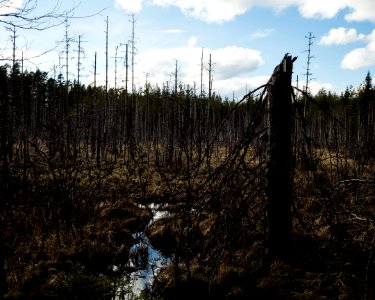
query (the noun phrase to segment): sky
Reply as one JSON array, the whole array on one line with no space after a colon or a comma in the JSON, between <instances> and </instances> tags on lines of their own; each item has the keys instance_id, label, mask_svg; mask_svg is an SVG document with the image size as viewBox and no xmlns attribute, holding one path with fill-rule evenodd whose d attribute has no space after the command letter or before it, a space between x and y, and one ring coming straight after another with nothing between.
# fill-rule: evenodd
<instances>
[{"instance_id":1,"label":"sky","mask_svg":"<svg viewBox=\"0 0 375 300\"><path fill-rule=\"evenodd\" d=\"M177 68L178 83L200 91L202 53L203 57L203 86L207 92L209 84L209 67L211 58L212 89L217 94L230 99L240 99L249 91L267 82L275 67L287 53L298 58L294 63L293 84L301 88L305 88L306 80L309 37L311 32L311 52L309 89L313 95L322 88L339 94L350 86L357 87L364 82L367 72L375 73L375 0L177 0L66 0L62 1L40 0L31 12L31 16L42 15L55 7L60 11L74 7L73 17L61 25L44 30L16 29L16 59L24 58L24 69L34 71L38 68L53 77L59 73L66 74L66 32L69 40L68 69L69 80L78 79L78 42L80 38L80 82L86 85L94 83L95 52L97 56L96 71L97 85L104 85L106 76L106 21L108 17L108 78L110 87L125 87L125 48L129 45L128 63L131 67L132 15L134 16L134 85L136 89L144 88L146 82L161 87L166 83L173 87ZM12 56L12 32L6 29L9 18L6 14L25 4L25 0L0 0L0 64ZM132 70L129 71L129 91L132 85Z\"/></svg>"}]
</instances>

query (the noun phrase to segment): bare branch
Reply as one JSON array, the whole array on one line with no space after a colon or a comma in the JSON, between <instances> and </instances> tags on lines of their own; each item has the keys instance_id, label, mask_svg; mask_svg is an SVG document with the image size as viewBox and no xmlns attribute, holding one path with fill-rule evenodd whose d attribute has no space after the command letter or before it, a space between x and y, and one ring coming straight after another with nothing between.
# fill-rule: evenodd
<instances>
[{"instance_id":1,"label":"bare branch","mask_svg":"<svg viewBox=\"0 0 375 300\"><path fill-rule=\"evenodd\" d=\"M62 0L57 1L53 8L37 16L35 12L38 6L38 0L28 0L21 6L14 5L11 0L0 0L0 22L9 26L29 30L36 30L41 31L61 25L68 19L75 18L86 18L94 16L101 13L104 9L91 15L81 16L74 16L75 9L80 5L80 3L69 9L63 10L61 9L62 5Z\"/></svg>"}]
</instances>

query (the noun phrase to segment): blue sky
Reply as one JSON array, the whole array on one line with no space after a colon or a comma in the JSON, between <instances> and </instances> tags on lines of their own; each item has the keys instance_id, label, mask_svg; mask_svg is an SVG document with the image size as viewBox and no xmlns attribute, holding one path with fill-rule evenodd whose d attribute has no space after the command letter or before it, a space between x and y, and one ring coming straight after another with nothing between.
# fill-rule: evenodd
<instances>
[{"instance_id":1,"label":"blue sky","mask_svg":"<svg viewBox=\"0 0 375 300\"><path fill-rule=\"evenodd\" d=\"M94 56L97 51L97 62L98 84L104 84L105 74L105 21L108 15L109 25L109 84L114 87L116 46L117 50L117 85L122 86L125 78L124 62L125 46L131 39L132 28L130 13L135 14L135 78L134 83L137 88L144 86L146 81L160 86L165 82L174 80L175 65L177 60L179 82L200 87L200 63L203 48L204 67L203 80L206 90L208 86L208 65L210 53L212 61L213 89L218 94L239 100L246 91L257 87L267 81L275 67L287 52L298 58L294 65L293 81L299 80L299 87L303 88L306 80L307 37L310 31L314 37L311 49L312 59L310 68L312 73L310 85L311 92L315 93L322 88L340 93L349 85L356 87L363 82L368 71L374 74L375 58L375 1L369 0L231 0L100 0L63 1L39 0L33 15L47 11L57 2L61 9L76 6L74 16L97 15L86 18L74 18L69 20L68 34L71 39L69 59L69 80L77 78L77 63L78 35L82 36L82 48L84 52L82 59L81 82L87 84L93 83ZM66 75L64 47L65 26L61 26L42 31L17 29L17 59L23 55L31 60L24 62L25 68L33 71L38 67L52 75L61 72ZM10 31L5 31L5 23L0 23L1 42L0 57L4 59L11 57ZM5 14L4 6L22 7L26 0L0 0L0 15ZM53 48L50 52L37 58L40 53ZM3 15L0 20L8 20Z\"/></svg>"}]
</instances>

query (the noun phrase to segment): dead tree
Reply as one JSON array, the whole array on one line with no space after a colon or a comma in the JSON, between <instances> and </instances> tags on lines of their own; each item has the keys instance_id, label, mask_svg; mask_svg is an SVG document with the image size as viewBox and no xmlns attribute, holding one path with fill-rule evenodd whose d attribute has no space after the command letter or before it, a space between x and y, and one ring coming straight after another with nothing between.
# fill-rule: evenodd
<instances>
[{"instance_id":1,"label":"dead tree","mask_svg":"<svg viewBox=\"0 0 375 300\"><path fill-rule=\"evenodd\" d=\"M3 299L8 290L7 283L6 256L4 250L6 243L4 231L5 226L4 222L6 210L5 199L10 198L11 193L10 189L9 172L8 163L9 165L9 151L11 151L10 142L13 138L13 134L10 125L11 118L8 116L11 102L11 98L6 89L5 82L1 84L0 95L0 184L0 189L2 192L2 198L0 201L0 299ZM59 2L50 10L41 15L35 15L35 10L37 6L37 1L33 0L26 0L19 7L11 1L0 0L0 7L5 7L8 9L0 12L0 23L11 28L16 32L16 29L29 29L42 31L62 24L66 18L72 16L74 8L61 12ZM13 62L15 62L15 54L13 51ZM0 74L0 76L4 75L4 79L7 75L5 71L5 74Z\"/></svg>"},{"instance_id":2,"label":"dead tree","mask_svg":"<svg viewBox=\"0 0 375 300\"><path fill-rule=\"evenodd\" d=\"M292 70L293 62L296 60L287 53L281 63L276 67L272 76L269 82L268 93L269 123L269 156L266 193L267 197L268 244L270 257L287 257L290 252L292 244L292 218L291 214L292 192L292 150L291 144L292 122L292 90L291 86Z\"/></svg>"}]
</instances>

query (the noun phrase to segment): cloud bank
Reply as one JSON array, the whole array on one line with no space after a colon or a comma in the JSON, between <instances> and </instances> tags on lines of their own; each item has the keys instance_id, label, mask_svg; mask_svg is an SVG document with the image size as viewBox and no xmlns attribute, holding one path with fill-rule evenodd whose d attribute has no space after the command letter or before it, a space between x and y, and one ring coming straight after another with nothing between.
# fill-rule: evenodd
<instances>
[{"instance_id":1,"label":"cloud bank","mask_svg":"<svg viewBox=\"0 0 375 300\"><path fill-rule=\"evenodd\" d=\"M327 46L332 45L344 45L352 43L361 42L365 42L368 44L363 47L355 48L345 55L341 62L341 68L351 70L368 67L375 65L375 29L369 35L357 33L356 29L352 28L348 29L348 28L339 27L330 30L326 35L322 36L319 42L319 45Z\"/></svg>"},{"instance_id":2,"label":"cloud bank","mask_svg":"<svg viewBox=\"0 0 375 300\"><path fill-rule=\"evenodd\" d=\"M0 1L0 19L1 19L6 15L10 13L14 13L15 12L22 7L23 1L21 0L6 0L4 1Z\"/></svg>"},{"instance_id":3,"label":"cloud bank","mask_svg":"<svg viewBox=\"0 0 375 300\"><path fill-rule=\"evenodd\" d=\"M142 0L116 0L115 3L117 5L121 8L129 12L133 13L137 13L141 11L142 7Z\"/></svg>"},{"instance_id":4,"label":"cloud bank","mask_svg":"<svg viewBox=\"0 0 375 300\"><path fill-rule=\"evenodd\" d=\"M208 23L220 23L227 22L257 6L268 7L276 11L280 11L291 6L297 7L301 15L306 18L332 18L345 9L345 19L348 21L368 21L375 22L375 1L371 0L301 0L265 0L261 1L255 0L161 0L116 0L116 3L122 8L132 12L139 12L142 8L142 2L147 2L154 5L163 6L173 6L178 8L186 15Z\"/></svg>"},{"instance_id":5,"label":"cloud bank","mask_svg":"<svg viewBox=\"0 0 375 300\"><path fill-rule=\"evenodd\" d=\"M232 97L233 92L237 95L242 97L246 91L246 85L248 89L255 88L268 81L269 76L254 76L254 73L264 62L260 52L252 49L234 46L215 49L200 48L195 46L195 37L191 37L187 42L187 46L183 47L162 49L158 48L149 49L140 53L136 56L135 79L134 83L137 88L142 87L146 80L153 86L157 85L161 87L168 84L171 88L175 82L176 62L177 64L177 73L178 85L190 85L190 89L195 85L198 93L200 92L201 66L202 50L203 52L203 87L207 92L209 81L209 57L211 54L211 63L213 83L213 90L217 95ZM117 71L117 82L124 82L125 76L125 69L120 66ZM97 75L98 85L104 85L105 81L105 73L104 71ZM109 77L110 86L113 86L115 70L109 70ZM129 69L129 80L128 89L132 86ZM87 84L91 84L94 78L87 78Z\"/></svg>"},{"instance_id":6,"label":"cloud bank","mask_svg":"<svg viewBox=\"0 0 375 300\"><path fill-rule=\"evenodd\" d=\"M341 68L352 70L360 68L369 67L375 65L375 30L373 30L372 33L367 36L368 44L364 47L355 49L346 54L341 63Z\"/></svg>"},{"instance_id":7,"label":"cloud bank","mask_svg":"<svg viewBox=\"0 0 375 300\"><path fill-rule=\"evenodd\" d=\"M150 49L142 53L137 56L137 64L138 74L148 73L148 79L150 83L156 84L160 85L167 82L174 82L175 69L177 60L178 73L177 75L179 81L184 84L200 84L202 48L195 47L195 43L192 43L190 38L188 47L161 49ZM234 46L228 46L228 47L216 49L203 49L203 69L204 85L208 87L208 79L209 57L211 54L211 65L213 77L213 88L220 94L225 94L244 87L246 84L241 78L250 78L251 74L261 66L264 62L259 51L251 49ZM230 87L227 85L229 80L232 82Z\"/></svg>"},{"instance_id":8,"label":"cloud bank","mask_svg":"<svg viewBox=\"0 0 375 300\"><path fill-rule=\"evenodd\" d=\"M319 42L320 45L343 45L355 42L362 41L366 41L367 39L366 35L364 34L358 34L356 30L356 29L351 28L351 29L341 27L339 28L335 28L330 30L326 35L322 36Z\"/></svg>"}]
</instances>

